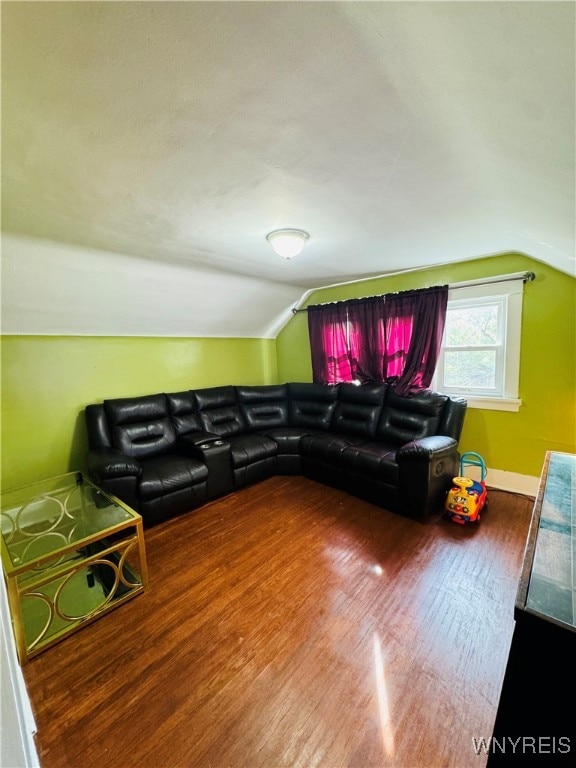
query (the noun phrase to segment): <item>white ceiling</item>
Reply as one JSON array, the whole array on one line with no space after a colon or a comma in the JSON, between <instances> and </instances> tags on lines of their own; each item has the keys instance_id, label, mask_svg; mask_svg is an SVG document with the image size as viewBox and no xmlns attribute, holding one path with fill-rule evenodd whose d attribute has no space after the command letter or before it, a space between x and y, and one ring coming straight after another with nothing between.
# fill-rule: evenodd
<instances>
[{"instance_id":1,"label":"white ceiling","mask_svg":"<svg viewBox=\"0 0 576 768\"><path fill-rule=\"evenodd\" d=\"M3 2L2 11L3 229L11 233L193 270L248 276L304 289L371 275L513 251L520 251L573 275L575 271L575 3L569 2ZM278 227L300 227L312 235L303 254L288 262L273 254L264 236Z\"/></svg>"}]
</instances>

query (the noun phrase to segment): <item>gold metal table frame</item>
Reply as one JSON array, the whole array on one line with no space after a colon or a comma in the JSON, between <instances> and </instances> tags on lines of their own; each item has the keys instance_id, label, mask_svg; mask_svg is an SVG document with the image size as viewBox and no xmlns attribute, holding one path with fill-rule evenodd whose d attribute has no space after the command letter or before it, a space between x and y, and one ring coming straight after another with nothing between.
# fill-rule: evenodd
<instances>
[{"instance_id":1,"label":"gold metal table frame","mask_svg":"<svg viewBox=\"0 0 576 768\"><path fill-rule=\"evenodd\" d=\"M77 471L0 494L1 555L17 650L21 664L140 593L146 588L148 580L142 517L118 499L105 493Z\"/></svg>"}]
</instances>

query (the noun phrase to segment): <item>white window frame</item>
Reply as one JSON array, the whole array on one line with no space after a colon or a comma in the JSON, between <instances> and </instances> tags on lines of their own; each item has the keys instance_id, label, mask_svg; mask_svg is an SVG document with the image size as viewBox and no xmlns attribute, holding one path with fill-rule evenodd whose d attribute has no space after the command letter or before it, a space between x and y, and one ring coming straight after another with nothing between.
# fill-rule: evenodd
<instances>
[{"instance_id":1,"label":"white window frame","mask_svg":"<svg viewBox=\"0 0 576 768\"><path fill-rule=\"evenodd\" d=\"M443 377L444 365L444 339L436 372L432 384L433 388L445 393L462 396L467 399L469 407L476 408L511 411L518 411L522 403L519 394L519 381L523 287L523 279L518 279L507 282L450 288L448 298L448 307L472 307L484 304L496 303L500 305L502 323L500 329L502 337L494 347L496 351L496 387L494 392L482 393L478 390L470 390L462 388L445 386ZM464 350L484 347L472 346L458 348Z\"/></svg>"}]
</instances>

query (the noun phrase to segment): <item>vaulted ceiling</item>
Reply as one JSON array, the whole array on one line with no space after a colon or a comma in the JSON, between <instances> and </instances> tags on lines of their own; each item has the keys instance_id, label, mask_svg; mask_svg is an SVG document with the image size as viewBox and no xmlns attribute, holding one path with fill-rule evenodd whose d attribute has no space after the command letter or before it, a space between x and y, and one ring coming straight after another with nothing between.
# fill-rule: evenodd
<instances>
[{"instance_id":1,"label":"vaulted ceiling","mask_svg":"<svg viewBox=\"0 0 576 768\"><path fill-rule=\"evenodd\" d=\"M521 252L571 274L575 273L575 3L569 2L3 2L2 11L3 229L12 235L60 245L59 262L99 259L108 268L110 255L156 270L196 286L199 301L209 293L253 303L266 292L270 302L246 332L256 334L306 289L373 275L513 251ZM278 227L300 227L310 232L310 241L301 255L288 262L272 253L264 235Z\"/></svg>"}]
</instances>

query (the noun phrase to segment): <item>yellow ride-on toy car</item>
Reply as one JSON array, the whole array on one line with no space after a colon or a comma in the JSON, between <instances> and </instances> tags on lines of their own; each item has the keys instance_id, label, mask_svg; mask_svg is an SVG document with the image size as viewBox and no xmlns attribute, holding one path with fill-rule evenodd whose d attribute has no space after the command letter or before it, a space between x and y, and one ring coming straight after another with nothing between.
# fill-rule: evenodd
<instances>
[{"instance_id":1,"label":"yellow ride-on toy car","mask_svg":"<svg viewBox=\"0 0 576 768\"><path fill-rule=\"evenodd\" d=\"M468 452L461 455L460 468L460 476L453 478L453 485L448 493L445 504L446 516L458 524L475 523L480 522L480 514L487 503L487 489L484 481L487 473L484 461L478 453ZM475 466L480 468L481 474L481 480L477 481L465 476L464 466Z\"/></svg>"}]
</instances>

